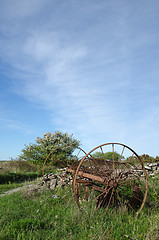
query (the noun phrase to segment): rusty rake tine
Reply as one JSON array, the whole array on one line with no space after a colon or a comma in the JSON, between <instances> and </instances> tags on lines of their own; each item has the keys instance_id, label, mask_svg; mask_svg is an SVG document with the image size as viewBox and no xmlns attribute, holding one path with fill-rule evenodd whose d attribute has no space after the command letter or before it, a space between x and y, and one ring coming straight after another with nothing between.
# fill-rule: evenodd
<instances>
[{"instance_id":1,"label":"rusty rake tine","mask_svg":"<svg viewBox=\"0 0 159 240\"><path fill-rule=\"evenodd\" d=\"M103 194L106 194L104 193L106 192L102 192L100 195L91 200L92 203L95 199L96 199ZM80 189L80 195L78 196L82 195L81 198L83 196L84 192L84 190ZM96 190L92 188L93 189L89 189L86 191L90 193ZM102 190L104 191L104 189Z\"/></svg>"}]
</instances>

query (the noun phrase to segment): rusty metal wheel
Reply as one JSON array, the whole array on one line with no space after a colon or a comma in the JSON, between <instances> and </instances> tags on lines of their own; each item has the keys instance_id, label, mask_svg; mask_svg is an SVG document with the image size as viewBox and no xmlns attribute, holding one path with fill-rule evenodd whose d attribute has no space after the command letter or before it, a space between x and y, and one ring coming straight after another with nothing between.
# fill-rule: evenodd
<instances>
[{"instance_id":1,"label":"rusty metal wheel","mask_svg":"<svg viewBox=\"0 0 159 240\"><path fill-rule=\"evenodd\" d=\"M107 143L99 146L90 151L88 154L86 154L80 162L75 172L73 185L75 200L80 210L83 210L87 212L92 209L95 211L100 208L104 208L106 212L110 209L119 209L123 210L125 208L129 211L135 212L136 218L141 211L145 203L147 195L148 188L147 177L144 165L137 153L129 147L123 144L119 143Z\"/></svg>"}]
</instances>

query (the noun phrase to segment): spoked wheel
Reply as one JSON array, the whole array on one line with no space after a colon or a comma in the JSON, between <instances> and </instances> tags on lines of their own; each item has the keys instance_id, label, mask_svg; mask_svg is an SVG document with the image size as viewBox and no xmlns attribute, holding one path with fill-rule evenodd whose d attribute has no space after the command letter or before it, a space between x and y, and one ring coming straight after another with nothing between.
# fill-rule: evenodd
<instances>
[{"instance_id":1,"label":"spoked wheel","mask_svg":"<svg viewBox=\"0 0 159 240\"><path fill-rule=\"evenodd\" d=\"M88 153L84 157L79 164L75 173L73 185L75 198L77 204L80 210L88 212L92 209L95 211L100 208L104 208L106 212L110 209L114 210L120 207L121 209L126 208L134 212L138 216L142 209L145 203L147 195L148 188L146 171L145 170L143 163L137 153L127 146L123 144L119 143L106 143L95 148Z\"/></svg>"}]
</instances>

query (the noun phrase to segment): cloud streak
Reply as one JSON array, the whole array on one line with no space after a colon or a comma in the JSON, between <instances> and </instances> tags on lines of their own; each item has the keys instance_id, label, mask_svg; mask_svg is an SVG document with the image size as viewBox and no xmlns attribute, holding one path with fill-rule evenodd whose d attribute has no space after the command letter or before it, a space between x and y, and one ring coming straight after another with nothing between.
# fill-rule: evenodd
<instances>
[{"instance_id":1,"label":"cloud streak","mask_svg":"<svg viewBox=\"0 0 159 240\"><path fill-rule=\"evenodd\" d=\"M158 119L157 109L158 97L155 98L156 94L156 90L150 83L150 77L156 83L157 74L155 75L157 60L153 62L149 72L146 68L151 60L143 60L147 57L146 50L151 51L148 47L154 44L154 39L149 32L142 31L143 35L140 33L141 29L132 23L135 21L135 15L130 18L130 14L135 7L133 4L129 4L123 1L116 6L112 3L86 1L85 6L81 5L77 0L78 7L71 1L62 4L55 1L33 0L35 1L22 1L14 0L11 6L6 0L1 7L1 21L0 30L2 34L0 41L0 52L1 60L4 64L2 69L8 77L12 76L10 89L11 91L42 108L48 110L53 127L65 131L74 132L81 139L85 146L92 147L97 144L115 139L119 141L135 144L136 138L134 132L140 132L140 135L145 135L145 130L154 123L154 118ZM156 137L156 133L154 127L150 127L149 133ZM155 120L156 128L159 120ZM141 64L141 71L138 64ZM150 105L154 104L153 109ZM6 68L9 69L6 74ZM138 14L136 18L140 18ZM136 38L133 38L134 33Z\"/></svg>"}]
</instances>

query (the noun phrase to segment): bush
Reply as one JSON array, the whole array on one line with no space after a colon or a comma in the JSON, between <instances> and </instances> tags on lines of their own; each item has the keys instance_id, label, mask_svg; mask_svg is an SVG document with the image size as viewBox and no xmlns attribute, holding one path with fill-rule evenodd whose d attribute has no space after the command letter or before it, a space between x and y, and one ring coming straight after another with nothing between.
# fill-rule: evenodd
<instances>
[{"instance_id":1,"label":"bush","mask_svg":"<svg viewBox=\"0 0 159 240\"><path fill-rule=\"evenodd\" d=\"M4 174L0 174L0 183L3 184L19 183L26 181L30 181L36 179L38 177L42 176L42 172L41 174L36 172L30 172L21 174L23 173L17 173L9 172L11 173Z\"/></svg>"},{"instance_id":2,"label":"bush","mask_svg":"<svg viewBox=\"0 0 159 240\"><path fill-rule=\"evenodd\" d=\"M79 146L79 141L74 138L73 135L69 135L66 133L58 132L54 132L56 133L52 134L48 132L44 134L42 138L37 137L36 142L37 143L33 144L25 145L25 147L22 151L22 155L19 155L19 160L23 160L34 163L35 164L42 165L48 156L47 163L51 163L53 165L62 165L66 164L67 158L71 158L72 156L73 151Z\"/></svg>"}]
</instances>

